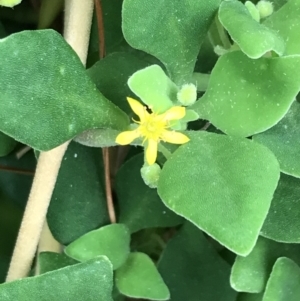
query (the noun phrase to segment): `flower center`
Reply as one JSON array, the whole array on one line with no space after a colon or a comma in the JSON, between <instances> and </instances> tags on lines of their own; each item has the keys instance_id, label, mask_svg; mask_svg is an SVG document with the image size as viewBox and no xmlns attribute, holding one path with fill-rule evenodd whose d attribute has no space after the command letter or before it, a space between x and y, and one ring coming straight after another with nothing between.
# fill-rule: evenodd
<instances>
[{"instance_id":1,"label":"flower center","mask_svg":"<svg viewBox=\"0 0 300 301\"><path fill-rule=\"evenodd\" d=\"M158 118L158 116L154 114L150 114L146 120L140 124L139 130L142 136L143 136L147 139L153 139L158 141L159 140L162 133L166 127L166 122L161 120L161 118Z\"/></svg>"}]
</instances>

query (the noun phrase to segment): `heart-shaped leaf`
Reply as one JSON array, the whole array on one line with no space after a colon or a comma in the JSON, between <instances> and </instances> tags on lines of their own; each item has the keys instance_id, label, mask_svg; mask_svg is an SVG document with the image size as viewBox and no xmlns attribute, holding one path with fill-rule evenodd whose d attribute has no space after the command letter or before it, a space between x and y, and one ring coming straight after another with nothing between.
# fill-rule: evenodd
<instances>
[{"instance_id":1,"label":"heart-shaped leaf","mask_svg":"<svg viewBox=\"0 0 300 301\"><path fill-rule=\"evenodd\" d=\"M179 147L165 164L162 170L158 184L158 192L164 203L172 210L190 221L234 252L243 256L248 254L254 246L270 206L271 200L279 178L279 165L273 154L266 148L250 140L203 132L189 132L191 141L184 145Z\"/></svg>"},{"instance_id":2,"label":"heart-shaped leaf","mask_svg":"<svg viewBox=\"0 0 300 301\"><path fill-rule=\"evenodd\" d=\"M123 2L122 19L122 25L124 36L128 43L133 47L142 50L155 56L164 63L176 84L181 84L190 80L201 44L205 38L208 30L221 0L214 0L206 1L190 0L189 2L168 0L158 2L138 0L126 0Z\"/></svg>"},{"instance_id":3,"label":"heart-shaped leaf","mask_svg":"<svg viewBox=\"0 0 300 301\"><path fill-rule=\"evenodd\" d=\"M289 109L300 89L300 56L290 56L274 58L262 58L255 60L250 59L240 51L234 51L226 54L220 57L212 72L208 88L204 96L197 101L195 105L191 107L198 113L201 118L209 120L218 128L227 134L245 137L264 131L275 125L282 119Z\"/></svg>"},{"instance_id":4,"label":"heart-shaped leaf","mask_svg":"<svg viewBox=\"0 0 300 301\"><path fill-rule=\"evenodd\" d=\"M169 79L160 66L156 65L153 65L136 72L130 77L128 81L128 85L133 92L147 105L152 108L155 113L159 113L164 112L169 109L173 105L172 100L176 101L176 97L178 90L177 86Z\"/></svg>"}]
</instances>

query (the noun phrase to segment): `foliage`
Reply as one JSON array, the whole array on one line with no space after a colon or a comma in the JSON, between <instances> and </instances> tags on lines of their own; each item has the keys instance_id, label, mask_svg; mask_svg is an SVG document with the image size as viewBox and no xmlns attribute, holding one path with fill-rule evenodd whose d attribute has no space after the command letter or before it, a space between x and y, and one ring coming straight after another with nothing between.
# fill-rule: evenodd
<instances>
[{"instance_id":1,"label":"foliage","mask_svg":"<svg viewBox=\"0 0 300 301\"><path fill-rule=\"evenodd\" d=\"M132 0L98 0L92 22L86 69L76 53L63 37L64 1L6 1L0 3L0 26L0 300L78 300L78 296L84 296L84 300L116 301L120 300L255 301L300 300L300 106L298 96L300 89L300 0L252 1L226 0L176 0L154 1ZM41 155L52 150L67 141L71 141L62 160L46 217L47 225L63 251L59 253L49 249L38 251L28 277L4 283L34 173L35 165ZM21 253L33 242L28 237ZM31 220L44 215L37 210Z\"/></svg>"}]
</instances>

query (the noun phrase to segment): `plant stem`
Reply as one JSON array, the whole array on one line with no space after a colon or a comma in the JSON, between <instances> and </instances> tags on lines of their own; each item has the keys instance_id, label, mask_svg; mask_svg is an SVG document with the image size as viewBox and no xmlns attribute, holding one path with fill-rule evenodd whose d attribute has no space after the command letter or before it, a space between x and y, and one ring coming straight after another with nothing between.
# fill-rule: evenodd
<instances>
[{"instance_id":1,"label":"plant stem","mask_svg":"<svg viewBox=\"0 0 300 301\"><path fill-rule=\"evenodd\" d=\"M27 204L22 221L6 281L12 281L21 278L26 277L30 269L36 250L46 215L56 181L61 162L64 154L70 141L68 141L63 144L47 152L41 152L38 161L35 175ZM64 36L66 40L71 46L85 65L89 40L93 9L93 0L66 0Z\"/></svg>"},{"instance_id":2,"label":"plant stem","mask_svg":"<svg viewBox=\"0 0 300 301\"><path fill-rule=\"evenodd\" d=\"M103 148L102 151L103 151L103 155L105 171L105 180L106 196L108 211L111 224L112 223L116 223L116 215L115 213L113 200L111 187L110 170L110 163L109 148Z\"/></svg>"},{"instance_id":3,"label":"plant stem","mask_svg":"<svg viewBox=\"0 0 300 301\"><path fill-rule=\"evenodd\" d=\"M116 223L116 217L113 200L111 183L111 179L110 156L110 151L108 147L103 147L102 149L103 163L104 164L105 182L106 199L110 222L112 223ZM105 43L104 24L101 0L94 0L95 8L96 12L98 32L99 48L99 57L100 59L104 58L105 54Z\"/></svg>"},{"instance_id":4,"label":"plant stem","mask_svg":"<svg viewBox=\"0 0 300 301\"><path fill-rule=\"evenodd\" d=\"M105 54L105 42L104 25L103 14L102 9L101 0L94 0L96 13L97 19L98 34L99 42L99 55L100 59L104 58Z\"/></svg>"},{"instance_id":5,"label":"plant stem","mask_svg":"<svg viewBox=\"0 0 300 301\"><path fill-rule=\"evenodd\" d=\"M161 143L159 143L158 146L158 151L159 151L163 154L166 159L169 159L171 157L172 153L173 152L171 152Z\"/></svg>"},{"instance_id":6,"label":"plant stem","mask_svg":"<svg viewBox=\"0 0 300 301\"><path fill-rule=\"evenodd\" d=\"M61 244L57 241L56 241L51 232L48 225L47 220L45 220L40 237L38 245L37 256L37 258L35 266L35 275L40 275L39 259L38 255L42 252L49 251L57 253L61 253L62 249L62 248Z\"/></svg>"},{"instance_id":7,"label":"plant stem","mask_svg":"<svg viewBox=\"0 0 300 301\"><path fill-rule=\"evenodd\" d=\"M6 280L6 282L12 281L21 278L26 277L30 269L37 247L40 235L52 194L62 157L67 147L68 143L67 141L66 143L48 152L41 152L38 161L35 175L29 197L25 210L19 232L13 254Z\"/></svg>"}]
</instances>

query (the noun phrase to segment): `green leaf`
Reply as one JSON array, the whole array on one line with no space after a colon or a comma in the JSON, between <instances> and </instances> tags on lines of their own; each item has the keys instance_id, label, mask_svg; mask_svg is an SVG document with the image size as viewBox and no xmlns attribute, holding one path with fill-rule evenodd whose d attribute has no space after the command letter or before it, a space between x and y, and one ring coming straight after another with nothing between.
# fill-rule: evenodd
<instances>
[{"instance_id":1,"label":"green leaf","mask_svg":"<svg viewBox=\"0 0 300 301\"><path fill-rule=\"evenodd\" d=\"M47 215L47 220L51 231L55 238L63 244L68 244L84 234L101 226L107 224L109 220L103 181L103 171L102 154L101 149L86 147L72 141L64 156L50 204Z\"/></svg>"},{"instance_id":2,"label":"green leaf","mask_svg":"<svg viewBox=\"0 0 300 301\"><path fill-rule=\"evenodd\" d=\"M280 122L270 129L253 137L254 140L268 147L275 155L280 163L280 167L281 171L287 174L300 178L300 110L300 104L296 101L295 101L288 112Z\"/></svg>"},{"instance_id":3,"label":"green leaf","mask_svg":"<svg viewBox=\"0 0 300 301\"><path fill-rule=\"evenodd\" d=\"M115 279L118 290L124 295L134 298L139 298L155 300L169 300L170 294L168 289L159 273L156 268L153 262L148 255L139 252L135 252L130 254L125 264L116 271Z\"/></svg>"},{"instance_id":4,"label":"green leaf","mask_svg":"<svg viewBox=\"0 0 300 301\"><path fill-rule=\"evenodd\" d=\"M116 176L115 183L115 188L118 199L119 209L119 222L124 224L129 228L131 233L136 232L142 229L157 227L168 227L175 226L181 223L183 219L174 213L165 206L159 197L156 190L149 187L142 181L140 169L142 168L144 161L143 154L139 154L126 162L119 170Z\"/></svg>"},{"instance_id":5,"label":"green leaf","mask_svg":"<svg viewBox=\"0 0 300 301\"><path fill-rule=\"evenodd\" d=\"M299 17L300 11L300 0L290 0L285 4L276 12L271 15L263 24L276 31L279 35L283 37L286 45L284 55L300 54L300 46L298 41L299 37L300 27L300 21Z\"/></svg>"},{"instance_id":6,"label":"green leaf","mask_svg":"<svg viewBox=\"0 0 300 301\"><path fill-rule=\"evenodd\" d=\"M158 268L170 290L172 301L180 301L184 300L193 301L210 301L214 300L231 301L235 301L236 293L229 287L228 279L230 272L230 267L218 254L199 229L187 222L176 235L175 237L170 240L165 249L158 264Z\"/></svg>"},{"instance_id":7,"label":"green leaf","mask_svg":"<svg viewBox=\"0 0 300 301\"><path fill-rule=\"evenodd\" d=\"M277 160L268 149L250 140L205 132L189 132L190 142L179 147L165 164L162 170L158 184L158 192L166 206L193 223L229 249L238 254L244 256L250 253L254 246L265 218L268 212L274 191L279 179L279 168Z\"/></svg>"},{"instance_id":8,"label":"green leaf","mask_svg":"<svg viewBox=\"0 0 300 301\"><path fill-rule=\"evenodd\" d=\"M150 64L146 61L141 59L130 53L123 52L113 53L100 60L89 69L86 71L96 85L98 89L102 92L104 96L111 100L113 103L119 107L125 112L131 115L132 111L128 104L126 97L134 97L136 96L132 93L127 84L128 78L135 72L148 66ZM156 89L158 87L153 87Z\"/></svg>"},{"instance_id":9,"label":"green leaf","mask_svg":"<svg viewBox=\"0 0 300 301\"><path fill-rule=\"evenodd\" d=\"M286 256L294 260L298 263L300 263L300 245L278 243L264 238L260 236L255 247L250 254L246 257L237 256L236 260L232 268L232 271L230 279L231 285L235 290L252 293L258 293L263 291L264 289L275 262L279 257ZM282 299L286 301L290 299Z\"/></svg>"},{"instance_id":10,"label":"green leaf","mask_svg":"<svg viewBox=\"0 0 300 301\"><path fill-rule=\"evenodd\" d=\"M74 141L75 141L83 145L91 147L110 147L118 145L115 141L117 136L120 132L120 131L109 129L91 129L93 130L88 130L82 133L75 137Z\"/></svg>"},{"instance_id":11,"label":"green leaf","mask_svg":"<svg viewBox=\"0 0 300 301\"><path fill-rule=\"evenodd\" d=\"M87 75L77 55L58 33L52 30L43 30L39 31L23 31L0 40L0 53L2 58L0 72L0 130L19 141L38 150L48 150L74 137L85 130L92 128L105 128L124 129L128 124L128 119L125 114L111 103L100 93Z\"/></svg>"},{"instance_id":12,"label":"green leaf","mask_svg":"<svg viewBox=\"0 0 300 301\"><path fill-rule=\"evenodd\" d=\"M177 95L178 89L176 85L169 79L160 66L156 65L153 65L148 67L134 73L128 80L128 85L133 92L148 106L152 108L155 113L160 113L164 112L173 106L173 101L177 100Z\"/></svg>"},{"instance_id":13,"label":"green leaf","mask_svg":"<svg viewBox=\"0 0 300 301\"><path fill-rule=\"evenodd\" d=\"M30 277L3 284L0 285L0 297L1 301L9 301L13 300L32 301L49 300L53 301L70 300L78 300L78 296L84 296L84 300L89 301L99 300L112 301L111 297L113 282L113 275L111 263L103 256L85 263L82 263L67 267L40 275L41 276Z\"/></svg>"},{"instance_id":14,"label":"green leaf","mask_svg":"<svg viewBox=\"0 0 300 301\"><path fill-rule=\"evenodd\" d=\"M300 243L300 231L299 233L300 225L300 179L289 176L282 174L277 188L274 195L268 214L261 230L261 235L279 242L292 243Z\"/></svg>"},{"instance_id":15,"label":"green leaf","mask_svg":"<svg viewBox=\"0 0 300 301\"><path fill-rule=\"evenodd\" d=\"M223 1L220 6L219 11L219 19L221 23L229 33L232 39L248 57L255 59L259 58L269 51L273 51L280 55L284 53L285 44L283 38L276 32L258 22L253 18L248 10L243 3L235 0Z\"/></svg>"},{"instance_id":16,"label":"green leaf","mask_svg":"<svg viewBox=\"0 0 300 301\"><path fill-rule=\"evenodd\" d=\"M60 269L71 265L78 264L78 261L75 260L65 255L66 254L62 254L51 252L43 252L39 254L38 260L39 270L39 274L44 274L44 273Z\"/></svg>"},{"instance_id":17,"label":"green leaf","mask_svg":"<svg viewBox=\"0 0 300 301\"><path fill-rule=\"evenodd\" d=\"M1 132L0 133L0 156L6 156L8 154L16 147L17 143L15 140L10 137L6 135Z\"/></svg>"},{"instance_id":18,"label":"green leaf","mask_svg":"<svg viewBox=\"0 0 300 301\"><path fill-rule=\"evenodd\" d=\"M200 47L205 38L210 25L221 1L220 0L200 1L196 0L182 1L177 1L169 0L158 2L138 0L126 0L123 2L122 21L122 25L124 36L128 43L133 47L142 50L155 56L164 63L172 79L177 84L185 83L190 81Z\"/></svg>"},{"instance_id":19,"label":"green leaf","mask_svg":"<svg viewBox=\"0 0 300 301\"><path fill-rule=\"evenodd\" d=\"M67 255L79 261L86 261L94 258L101 255L105 255L111 262L113 266L113 270L119 268L126 260L128 256L130 251L129 247L130 241L130 234L126 226L122 224L111 224L98 229L87 233L71 243L64 250Z\"/></svg>"},{"instance_id":20,"label":"green leaf","mask_svg":"<svg viewBox=\"0 0 300 301\"><path fill-rule=\"evenodd\" d=\"M235 51L221 56L214 68L211 75L208 88L204 96L197 101L195 105L191 107L199 114L201 119L207 119L226 134L245 137L264 131L275 125L286 114L300 89L300 56L291 56L275 58L262 58L255 60L250 59L241 52Z\"/></svg>"},{"instance_id":21,"label":"green leaf","mask_svg":"<svg viewBox=\"0 0 300 301\"><path fill-rule=\"evenodd\" d=\"M101 0L102 16L104 32L104 40L100 42L105 43L105 55L110 55L115 49L124 39L122 32L121 25L121 16L122 0L117 0L112 2L111 0ZM87 61L87 65L93 65L95 61L99 60L99 41L98 22L97 15L95 10L92 23L91 30L89 48L89 52Z\"/></svg>"},{"instance_id":22,"label":"green leaf","mask_svg":"<svg viewBox=\"0 0 300 301\"><path fill-rule=\"evenodd\" d=\"M300 279L300 269L298 265L294 262L288 258L279 258L276 262L274 266L265 291L262 301L281 301L285 300L292 301L296 301L300 300L300 285L299 287Z\"/></svg>"}]
</instances>

